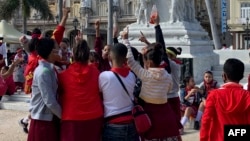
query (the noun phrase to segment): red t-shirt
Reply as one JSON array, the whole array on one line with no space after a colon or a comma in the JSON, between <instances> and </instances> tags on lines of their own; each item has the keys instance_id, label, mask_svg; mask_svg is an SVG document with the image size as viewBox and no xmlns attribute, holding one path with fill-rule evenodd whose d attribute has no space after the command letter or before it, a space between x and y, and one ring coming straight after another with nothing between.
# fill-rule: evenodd
<instances>
[{"instance_id":1,"label":"red t-shirt","mask_svg":"<svg viewBox=\"0 0 250 141\"><path fill-rule=\"evenodd\" d=\"M59 85L59 91L62 109L62 120L86 120L93 119L101 117L103 117L103 106L100 93L99 90L99 85L98 81L99 77L99 72L97 68L93 65L85 65L78 63L74 63L70 65L68 69L60 73L58 77Z\"/></svg>"},{"instance_id":2,"label":"red t-shirt","mask_svg":"<svg viewBox=\"0 0 250 141\"><path fill-rule=\"evenodd\" d=\"M243 124L250 124L250 94L248 91L244 90L242 86L237 83L230 82L225 84L221 87L221 88L210 91L210 93L206 101L206 105L204 113L202 118L202 122L200 133L200 141L224 141L224 125L228 124L232 125Z\"/></svg>"}]
</instances>

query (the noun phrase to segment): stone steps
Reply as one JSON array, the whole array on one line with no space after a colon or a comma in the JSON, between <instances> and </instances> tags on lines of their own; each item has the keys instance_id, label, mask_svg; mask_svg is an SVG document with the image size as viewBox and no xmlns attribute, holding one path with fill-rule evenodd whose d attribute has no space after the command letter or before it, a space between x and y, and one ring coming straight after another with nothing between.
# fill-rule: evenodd
<instances>
[{"instance_id":1,"label":"stone steps","mask_svg":"<svg viewBox=\"0 0 250 141\"><path fill-rule=\"evenodd\" d=\"M212 71L214 76L214 79L218 81L219 84L223 84L224 83L222 79L223 68L223 64L219 64L221 65L215 66L212 67ZM249 64L245 64L245 68L244 77L240 82L240 84L245 85L248 83L248 76L250 73L250 66Z\"/></svg>"},{"instance_id":2,"label":"stone steps","mask_svg":"<svg viewBox=\"0 0 250 141\"><path fill-rule=\"evenodd\" d=\"M15 94L10 96L6 95L3 96L1 101L0 102L0 109L12 110L23 111L28 111L29 109L29 107L30 95L27 95L22 92L20 94L16 93Z\"/></svg>"},{"instance_id":3,"label":"stone steps","mask_svg":"<svg viewBox=\"0 0 250 141\"><path fill-rule=\"evenodd\" d=\"M23 111L27 111L25 112L29 111L29 103L25 102L13 101L1 101L0 104L0 109L10 110Z\"/></svg>"}]
</instances>

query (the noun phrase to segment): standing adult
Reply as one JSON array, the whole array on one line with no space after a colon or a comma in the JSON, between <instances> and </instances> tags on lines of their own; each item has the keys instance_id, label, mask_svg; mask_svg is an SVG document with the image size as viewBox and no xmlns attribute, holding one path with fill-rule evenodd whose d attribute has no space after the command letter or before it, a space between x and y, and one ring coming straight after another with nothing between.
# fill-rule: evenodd
<instances>
[{"instance_id":1,"label":"standing adult","mask_svg":"<svg viewBox=\"0 0 250 141\"><path fill-rule=\"evenodd\" d=\"M99 86L103 96L104 114L105 122L102 141L139 141L139 136L137 135L136 128L134 124L133 119L131 112L133 107L133 102L130 100L133 99L133 93L135 85L136 80L135 76L125 64L126 64L127 47L120 43L118 43L111 47L110 52L110 57L112 62L112 66L111 71L105 71L100 74L99 79ZM120 84L123 83L125 88ZM120 78L120 83L118 79L118 78ZM125 87L128 92L126 92Z\"/></svg>"},{"instance_id":2,"label":"standing adult","mask_svg":"<svg viewBox=\"0 0 250 141\"><path fill-rule=\"evenodd\" d=\"M55 46L55 41L53 39L43 38L45 39L39 39L36 48L38 55L43 59L39 60L39 65L35 68L32 86L32 95L30 105L31 120L30 129L28 135L28 141L59 141L59 118L61 118L61 108L57 100L57 86L58 88L57 82L57 78L53 63L59 60L58 50L59 50L58 46Z\"/></svg>"},{"instance_id":3,"label":"standing adult","mask_svg":"<svg viewBox=\"0 0 250 141\"><path fill-rule=\"evenodd\" d=\"M99 86L98 82L99 76L99 72L97 68L92 64L88 64L90 50L86 41L81 39L74 50L74 63L70 65L68 69L59 74L59 83L60 93L62 105L62 111L61 134L61 141L75 141L79 140L84 141L100 141L101 137L102 130L103 124L103 105L101 100L101 96L99 92Z\"/></svg>"},{"instance_id":4,"label":"standing adult","mask_svg":"<svg viewBox=\"0 0 250 141\"><path fill-rule=\"evenodd\" d=\"M250 93L246 90L244 90L242 85L238 84L243 77L244 73L244 64L240 60L234 59L227 59L223 67L223 73L222 77L224 82L220 89L212 90L208 96L204 113L202 118L200 136L200 141L224 141L224 130L225 125L250 125Z\"/></svg>"}]
</instances>

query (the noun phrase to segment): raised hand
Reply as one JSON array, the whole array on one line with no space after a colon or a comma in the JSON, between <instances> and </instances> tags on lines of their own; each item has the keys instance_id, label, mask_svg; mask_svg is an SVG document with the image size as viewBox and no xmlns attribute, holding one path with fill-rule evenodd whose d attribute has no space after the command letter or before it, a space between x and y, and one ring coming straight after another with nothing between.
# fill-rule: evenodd
<instances>
[{"instance_id":1,"label":"raised hand","mask_svg":"<svg viewBox=\"0 0 250 141\"><path fill-rule=\"evenodd\" d=\"M97 20L95 23L95 29L98 30L100 29L100 20Z\"/></svg>"},{"instance_id":2,"label":"raised hand","mask_svg":"<svg viewBox=\"0 0 250 141\"><path fill-rule=\"evenodd\" d=\"M83 40L82 35L82 34L79 30L78 33L75 38L75 40L77 44L82 40Z\"/></svg>"},{"instance_id":3,"label":"raised hand","mask_svg":"<svg viewBox=\"0 0 250 141\"><path fill-rule=\"evenodd\" d=\"M113 25L113 38L119 37L118 36L118 27L116 23Z\"/></svg>"},{"instance_id":4,"label":"raised hand","mask_svg":"<svg viewBox=\"0 0 250 141\"><path fill-rule=\"evenodd\" d=\"M24 61L24 59L22 58L18 58L20 59L17 59L13 61L13 65L16 65Z\"/></svg>"},{"instance_id":5,"label":"raised hand","mask_svg":"<svg viewBox=\"0 0 250 141\"><path fill-rule=\"evenodd\" d=\"M66 7L66 0L64 0L63 5L63 15L64 17L68 17L68 15L70 12L70 7Z\"/></svg>"},{"instance_id":6,"label":"raised hand","mask_svg":"<svg viewBox=\"0 0 250 141\"><path fill-rule=\"evenodd\" d=\"M129 29L128 25L126 28L125 27L121 34L122 39L128 39Z\"/></svg>"},{"instance_id":7,"label":"raised hand","mask_svg":"<svg viewBox=\"0 0 250 141\"><path fill-rule=\"evenodd\" d=\"M140 41L148 45L150 44L147 39L141 31L140 30L141 36L139 37L139 41Z\"/></svg>"},{"instance_id":8,"label":"raised hand","mask_svg":"<svg viewBox=\"0 0 250 141\"><path fill-rule=\"evenodd\" d=\"M159 25L160 21L160 18L157 12L155 18L153 18L155 25Z\"/></svg>"},{"instance_id":9,"label":"raised hand","mask_svg":"<svg viewBox=\"0 0 250 141\"><path fill-rule=\"evenodd\" d=\"M27 40L26 36L22 36L19 38L19 42L22 44L27 44L28 42L28 38Z\"/></svg>"}]
</instances>

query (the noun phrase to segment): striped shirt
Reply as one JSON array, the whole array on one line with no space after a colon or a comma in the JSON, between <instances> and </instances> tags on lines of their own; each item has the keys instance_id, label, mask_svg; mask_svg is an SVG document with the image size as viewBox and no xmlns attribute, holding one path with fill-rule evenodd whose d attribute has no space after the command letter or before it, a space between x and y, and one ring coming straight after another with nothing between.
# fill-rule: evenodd
<instances>
[{"instance_id":1,"label":"striped shirt","mask_svg":"<svg viewBox=\"0 0 250 141\"><path fill-rule=\"evenodd\" d=\"M132 70L142 81L142 85L140 95L139 95L145 102L155 104L163 104L167 102L168 96L167 98L167 94L172 88L172 86L173 84L171 75L163 68L153 68L145 69L143 68L134 60L132 52L128 40L124 40L125 46L126 44L128 48L128 52L127 56L128 60L128 64L129 66Z\"/></svg>"}]
</instances>

